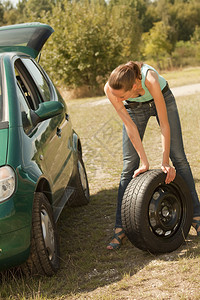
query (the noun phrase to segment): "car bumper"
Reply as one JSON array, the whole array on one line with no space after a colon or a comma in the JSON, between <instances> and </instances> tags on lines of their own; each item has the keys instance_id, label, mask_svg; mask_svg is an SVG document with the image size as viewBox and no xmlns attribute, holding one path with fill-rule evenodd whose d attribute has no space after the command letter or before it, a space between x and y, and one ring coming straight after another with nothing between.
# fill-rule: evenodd
<instances>
[{"instance_id":1,"label":"car bumper","mask_svg":"<svg viewBox=\"0 0 200 300\"><path fill-rule=\"evenodd\" d=\"M19 265L26 261L29 255L30 247L30 227L27 226L18 230L0 235L0 269L1 271L5 269Z\"/></svg>"}]
</instances>

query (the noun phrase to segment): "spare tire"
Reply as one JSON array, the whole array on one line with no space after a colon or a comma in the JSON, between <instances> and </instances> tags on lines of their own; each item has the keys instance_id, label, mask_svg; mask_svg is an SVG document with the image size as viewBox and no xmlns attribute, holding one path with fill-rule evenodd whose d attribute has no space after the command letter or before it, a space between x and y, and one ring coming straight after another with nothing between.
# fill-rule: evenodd
<instances>
[{"instance_id":1,"label":"spare tire","mask_svg":"<svg viewBox=\"0 0 200 300\"><path fill-rule=\"evenodd\" d=\"M169 184L165 184L166 174L159 170L150 170L131 180L125 191L122 203L121 213L122 215L122 225L128 238L134 246L138 247L139 249L146 250L152 253L162 253L174 251L185 241L191 226L193 215L193 207L191 194L186 183L181 176L177 173L175 180Z\"/></svg>"}]
</instances>

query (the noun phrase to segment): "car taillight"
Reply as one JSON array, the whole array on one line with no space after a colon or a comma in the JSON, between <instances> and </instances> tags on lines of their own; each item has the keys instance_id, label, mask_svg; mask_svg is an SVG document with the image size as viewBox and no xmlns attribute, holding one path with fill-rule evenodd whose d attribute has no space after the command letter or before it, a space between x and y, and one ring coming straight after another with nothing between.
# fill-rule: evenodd
<instances>
[{"instance_id":1,"label":"car taillight","mask_svg":"<svg viewBox=\"0 0 200 300\"><path fill-rule=\"evenodd\" d=\"M15 174L13 170L10 166L2 166L4 167L0 167L0 202L1 202L11 197L15 190Z\"/></svg>"}]
</instances>

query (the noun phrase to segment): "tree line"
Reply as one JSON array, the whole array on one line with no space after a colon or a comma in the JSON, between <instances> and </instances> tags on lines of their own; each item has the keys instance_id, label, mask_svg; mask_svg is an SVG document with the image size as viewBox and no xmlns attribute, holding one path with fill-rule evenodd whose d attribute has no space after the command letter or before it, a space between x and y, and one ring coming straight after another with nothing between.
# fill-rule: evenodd
<instances>
[{"instance_id":1,"label":"tree line","mask_svg":"<svg viewBox=\"0 0 200 300\"><path fill-rule=\"evenodd\" d=\"M0 3L1 26L25 22L43 22L51 25L56 30L45 46L42 56L41 63L58 85L65 85L71 88L83 86L88 86L93 92L102 90L102 86L111 70L120 64L130 60L138 60L145 61L160 69L166 69L192 65L200 65L200 0L97 0L20 0L15 6L8 0Z\"/></svg>"}]
</instances>

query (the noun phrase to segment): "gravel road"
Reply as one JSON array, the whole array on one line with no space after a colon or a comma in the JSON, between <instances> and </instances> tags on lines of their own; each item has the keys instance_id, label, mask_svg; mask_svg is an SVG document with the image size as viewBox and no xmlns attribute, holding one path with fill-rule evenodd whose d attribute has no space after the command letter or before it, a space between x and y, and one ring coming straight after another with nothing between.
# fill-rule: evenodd
<instances>
[{"instance_id":1,"label":"gravel road","mask_svg":"<svg viewBox=\"0 0 200 300\"><path fill-rule=\"evenodd\" d=\"M175 97L185 96L189 95L193 95L199 93L200 93L200 83L196 84L187 85L178 87L171 88L172 91ZM108 99L107 98L105 99L99 100L89 104L91 105L89 106L96 106L110 103ZM86 104L81 104L84 106L87 104L85 103Z\"/></svg>"}]
</instances>

